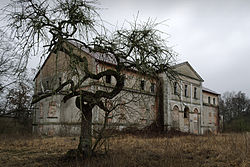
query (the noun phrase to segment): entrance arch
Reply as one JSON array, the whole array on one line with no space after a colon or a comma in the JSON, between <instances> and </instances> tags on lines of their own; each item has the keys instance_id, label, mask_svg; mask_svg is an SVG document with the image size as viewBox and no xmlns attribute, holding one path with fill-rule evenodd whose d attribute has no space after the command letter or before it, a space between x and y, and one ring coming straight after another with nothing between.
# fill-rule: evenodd
<instances>
[{"instance_id":1,"label":"entrance arch","mask_svg":"<svg viewBox=\"0 0 250 167\"><path fill-rule=\"evenodd\" d=\"M199 133L199 115L198 114L199 112L197 108L195 108L194 111L194 116L195 114L194 121L194 133L197 134Z\"/></svg>"},{"instance_id":2,"label":"entrance arch","mask_svg":"<svg viewBox=\"0 0 250 167\"><path fill-rule=\"evenodd\" d=\"M184 119L184 132L189 132L190 130L190 121L189 108L186 106L185 105L184 112L184 117L183 115Z\"/></svg>"},{"instance_id":3,"label":"entrance arch","mask_svg":"<svg viewBox=\"0 0 250 167\"><path fill-rule=\"evenodd\" d=\"M179 130L179 108L176 104L173 108L172 117L172 127L177 130Z\"/></svg>"},{"instance_id":4,"label":"entrance arch","mask_svg":"<svg viewBox=\"0 0 250 167\"><path fill-rule=\"evenodd\" d=\"M197 108L194 108L193 112L194 113L190 114L190 132L194 134L198 134L199 132L199 116L198 114L199 112Z\"/></svg>"}]
</instances>

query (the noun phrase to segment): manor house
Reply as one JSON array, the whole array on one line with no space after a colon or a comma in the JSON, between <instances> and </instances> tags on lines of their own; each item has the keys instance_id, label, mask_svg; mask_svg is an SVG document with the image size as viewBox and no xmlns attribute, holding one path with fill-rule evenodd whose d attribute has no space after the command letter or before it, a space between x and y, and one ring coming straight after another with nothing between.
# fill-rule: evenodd
<instances>
[{"instance_id":1,"label":"manor house","mask_svg":"<svg viewBox=\"0 0 250 167\"><path fill-rule=\"evenodd\" d=\"M147 76L140 75L134 70L128 70L124 72L126 78L124 87L121 93L116 97L108 102L112 106L117 105L117 108L109 115L108 122L109 126L121 129L129 127L144 128L153 124L159 121L164 126L164 130L170 130L172 129L184 132L196 134L203 134L208 132L217 133L219 125L218 100L219 94L202 86L204 81L201 77L192 67L187 61L173 66L173 70L179 75L177 81L170 81L165 73L159 74L160 81L157 81ZM76 97L69 99L66 103L62 102L63 95L58 94L46 98L40 101L35 104L35 110L33 116L33 132L42 135L76 135L80 133L81 114L79 110L75 105L75 101ZM57 88L61 84L67 80L71 75L69 71L69 56L62 52L56 53L51 52L34 78L35 86L35 95L45 93ZM106 69L113 68L114 64L112 62L105 59L99 53L91 53L86 49L81 47L77 44L70 44L76 49L78 54L87 58L89 65L89 70L95 74ZM107 76L98 80L88 80L82 85L83 89L91 91L102 90L110 90L115 83L115 79L111 76ZM92 123L94 128L101 126L104 120L104 113L100 108L95 107L92 112Z\"/></svg>"}]
</instances>

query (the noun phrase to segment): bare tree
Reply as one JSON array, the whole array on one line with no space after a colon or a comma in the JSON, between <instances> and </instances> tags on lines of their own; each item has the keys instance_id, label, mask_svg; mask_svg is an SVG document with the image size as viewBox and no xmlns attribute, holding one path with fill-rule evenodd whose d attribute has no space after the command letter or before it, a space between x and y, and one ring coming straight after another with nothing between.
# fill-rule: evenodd
<instances>
[{"instance_id":1,"label":"bare tree","mask_svg":"<svg viewBox=\"0 0 250 167\"><path fill-rule=\"evenodd\" d=\"M19 120L20 122L25 123L26 120L27 122L27 119L31 118L31 108L32 92L32 87L28 78L22 79L21 77L14 85L14 87L9 90L6 96L7 102L7 106L6 110L8 114L9 115Z\"/></svg>"},{"instance_id":2,"label":"bare tree","mask_svg":"<svg viewBox=\"0 0 250 167\"><path fill-rule=\"evenodd\" d=\"M0 92L1 92L9 85L13 83L13 77L16 71L15 64L16 66L16 58L14 53L12 52L13 48L11 41L10 40L12 39L8 39L5 33L1 30L0 31L0 35L1 39L0 44L0 53L1 51L0 58Z\"/></svg>"},{"instance_id":3,"label":"bare tree","mask_svg":"<svg viewBox=\"0 0 250 167\"><path fill-rule=\"evenodd\" d=\"M0 35L1 39L0 44L0 115L8 114L6 113L7 101L6 96L8 92L13 86L17 81L22 71L23 72L24 71L23 66L19 58L20 58L18 53L14 52L15 46L14 48L15 43L12 39L8 37L7 33L0 29Z\"/></svg>"},{"instance_id":4,"label":"bare tree","mask_svg":"<svg viewBox=\"0 0 250 167\"><path fill-rule=\"evenodd\" d=\"M174 54L170 48L166 45L166 41L161 36L161 32L156 29L158 24L150 20L144 23L138 23L130 24L130 28L123 28L112 33L108 34L100 35L96 30L105 28L96 20L100 20L96 11L93 1L71 0L61 0L53 1L45 0L41 1L37 0L16 0L8 7L14 10L8 13L8 17L11 21L8 26L12 29L14 36L20 39L20 46L26 53L39 44L44 46L47 52L52 52L56 53L59 51L66 53L72 61L70 65L72 72L77 77L76 81L70 78L55 89L50 92L45 92L39 96L35 96L32 103L35 103L45 98L56 94L60 94L62 89L64 97L63 100L65 102L69 99L76 96L76 106L82 111L80 141L78 146L78 150L85 158L92 155L91 125L92 117L92 110L96 105L105 112L105 118L107 118L112 109L107 106L105 102L116 97L123 89L125 80L124 71L130 69L137 71L137 73L149 76L158 81L158 73L165 72L170 78L175 76L171 68L173 61ZM78 55L74 50L71 43L77 43L81 47L87 48L91 52L97 52L106 60L112 61L115 66L113 69L107 69L96 74L89 70L89 63L86 58ZM107 76L115 77L116 83L110 91L98 90L96 92L80 89L83 84L89 79L98 80Z\"/></svg>"},{"instance_id":5,"label":"bare tree","mask_svg":"<svg viewBox=\"0 0 250 167\"><path fill-rule=\"evenodd\" d=\"M249 113L250 111L250 101L248 97L243 92L239 91L238 93L232 92L227 92L225 93L220 101L220 111L224 118L224 119L226 122L231 120L243 114Z\"/></svg>"}]
</instances>

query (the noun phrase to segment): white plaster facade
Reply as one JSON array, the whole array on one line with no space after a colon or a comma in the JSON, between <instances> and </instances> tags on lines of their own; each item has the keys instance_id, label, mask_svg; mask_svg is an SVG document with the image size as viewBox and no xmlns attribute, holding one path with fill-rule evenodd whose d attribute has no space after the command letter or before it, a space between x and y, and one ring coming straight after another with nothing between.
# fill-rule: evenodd
<instances>
[{"instance_id":1,"label":"white plaster facade","mask_svg":"<svg viewBox=\"0 0 250 167\"><path fill-rule=\"evenodd\" d=\"M172 129L180 131L185 132L196 134L203 134L207 132L218 133L218 98L219 94L215 92L205 88L202 85L204 81L188 62L184 62L173 66L174 70L179 74L177 80L170 82L164 73L160 75L163 80L164 84L163 92L164 91L163 105L164 107L164 126L167 131ZM207 104L204 99L209 97L216 102L212 105Z\"/></svg>"},{"instance_id":2,"label":"white plaster facade","mask_svg":"<svg viewBox=\"0 0 250 167\"><path fill-rule=\"evenodd\" d=\"M119 95L111 100L112 104L118 102L125 105L120 105L111 113L109 121L110 125L115 125L119 129L131 126L142 128L150 125L155 122L159 111L159 104L162 103L163 119L164 129L167 130L173 129L185 132L197 134L204 134L206 131L217 132L218 128L218 124L215 120L218 115L218 94L212 91L207 90L203 91L203 80L187 61L173 67L178 74L179 78L174 82L170 82L165 74L158 74L162 81L161 87L162 93L161 99L156 95L158 82L145 76L138 75L135 71L124 71L126 78L124 89ZM70 99L66 103L62 102L63 95L55 95L42 100L35 104L35 110L33 116L33 132L44 135L74 135L79 134L81 118L79 109L75 105L75 97ZM60 56L51 53L34 79L35 83L35 95L43 91L48 91L55 88L60 84L67 80L70 75L67 70L68 66L68 62L67 55L59 52ZM80 55L86 57L89 63L89 68L93 73L97 73L105 69L113 68L113 65L101 60L98 56L89 54L86 50L75 50ZM97 81L95 80L89 80L85 82L82 89L87 89L91 91L95 91L99 89L110 90L115 83L114 78L110 78L109 84L105 77ZM93 117L92 121L95 128L103 123L103 111L96 107L92 111ZM216 104L212 105L207 105L205 101L208 95L212 98L216 98ZM143 89L141 88L143 80ZM128 100L132 102L127 104ZM210 120L215 121L212 124ZM57 69L54 64L57 64Z\"/></svg>"}]
</instances>

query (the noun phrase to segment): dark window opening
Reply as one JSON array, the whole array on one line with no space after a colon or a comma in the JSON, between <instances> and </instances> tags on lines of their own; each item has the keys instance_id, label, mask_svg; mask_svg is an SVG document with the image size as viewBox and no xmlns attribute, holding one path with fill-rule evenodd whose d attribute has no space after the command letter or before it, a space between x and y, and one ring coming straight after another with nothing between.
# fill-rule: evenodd
<instances>
[{"instance_id":1,"label":"dark window opening","mask_svg":"<svg viewBox=\"0 0 250 167\"><path fill-rule=\"evenodd\" d=\"M197 89L198 88L194 87L194 97L196 100L197 96Z\"/></svg>"},{"instance_id":2,"label":"dark window opening","mask_svg":"<svg viewBox=\"0 0 250 167\"><path fill-rule=\"evenodd\" d=\"M112 84L111 83L111 75L107 75L106 78L106 83Z\"/></svg>"},{"instance_id":3,"label":"dark window opening","mask_svg":"<svg viewBox=\"0 0 250 167\"><path fill-rule=\"evenodd\" d=\"M49 81L46 81L46 89L49 90Z\"/></svg>"},{"instance_id":4,"label":"dark window opening","mask_svg":"<svg viewBox=\"0 0 250 167\"><path fill-rule=\"evenodd\" d=\"M57 119L59 117L48 117L46 118L53 119Z\"/></svg>"},{"instance_id":5,"label":"dark window opening","mask_svg":"<svg viewBox=\"0 0 250 167\"><path fill-rule=\"evenodd\" d=\"M145 81L143 79L141 82L140 88L141 86L141 90L144 90L145 88Z\"/></svg>"},{"instance_id":6,"label":"dark window opening","mask_svg":"<svg viewBox=\"0 0 250 167\"><path fill-rule=\"evenodd\" d=\"M184 94L185 97L187 97L187 85L185 85Z\"/></svg>"},{"instance_id":7,"label":"dark window opening","mask_svg":"<svg viewBox=\"0 0 250 167\"><path fill-rule=\"evenodd\" d=\"M184 109L184 118L188 118L189 116L189 109L190 108L186 107Z\"/></svg>"},{"instance_id":8,"label":"dark window opening","mask_svg":"<svg viewBox=\"0 0 250 167\"><path fill-rule=\"evenodd\" d=\"M151 93L154 93L155 91L155 84L153 82L151 85Z\"/></svg>"},{"instance_id":9,"label":"dark window opening","mask_svg":"<svg viewBox=\"0 0 250 167\"><path fill-rule=\"evenodd\" d=\"M215 98L213 98L213 103L215 106Z\"/></svg>"},{"instance_id":10,"label":"dark window opening","mask_svg":"<svg viewBox=\"0 0 250 167\"><path fill-rule=\"evenodd\" d=\"M60 76L59 78L59 85L63 84L62 83L62 80Z\"/></svg>"},{"instance_id":11,"label":"dark window opening","mask_svg":"<svg viewBox=\"0 0 250 167\"><path fill-rule=\"evenodd\" d=\"M174 85L174 94L177 94L177 82L175 82Z\"/></svg>"},{"instance_id":12,"label":"dark window opening","mask_svg":"<svg viewBox=\"0 0 250 167\"><path fill-rule=\"evenodd\" d=\"M211 101L211 98L209 96L208 98L208 102L210 105Z\"/></svg>"}]
</instances>

